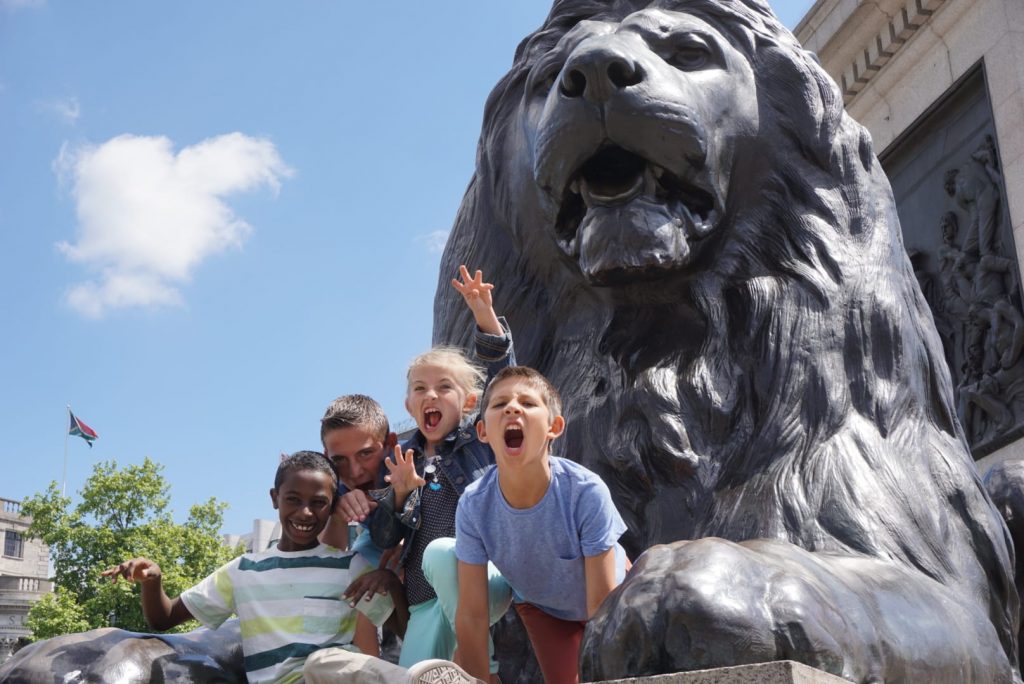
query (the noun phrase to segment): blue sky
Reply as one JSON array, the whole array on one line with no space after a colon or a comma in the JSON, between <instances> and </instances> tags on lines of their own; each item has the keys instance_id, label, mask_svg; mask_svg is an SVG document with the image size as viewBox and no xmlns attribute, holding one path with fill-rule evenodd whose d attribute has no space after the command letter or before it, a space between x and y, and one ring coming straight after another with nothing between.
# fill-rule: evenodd
<instances>
[{"instance_id":1,"label":"blue sky","mask_svg":"<svg viewBox=\"0 0 1024 684\"><path fill-rule=\"evenodd\" d=\"M510 64L518 41L541 24L551 3L545 0L362 3L320 1L181 2L0 0L0 388L0 430L3 458L0 498L21 499L61 479L68 405L101 436L91 450L77 437L68 442L68 492L77 491L98 459L132 463L149 456L164 465L178 519L190 505L213 496L229 504L224 531L246 533L255 517L273 517L267 494L280 452L318 447L319 416L338 394L360 392L379 398L394 422L404 422L404 373L406 361L429 346L441 247L471 175L485 97ZM812 3L808 0L782 0L771 3L785 24L793 28Z\"/></svg>"}]
</instances>

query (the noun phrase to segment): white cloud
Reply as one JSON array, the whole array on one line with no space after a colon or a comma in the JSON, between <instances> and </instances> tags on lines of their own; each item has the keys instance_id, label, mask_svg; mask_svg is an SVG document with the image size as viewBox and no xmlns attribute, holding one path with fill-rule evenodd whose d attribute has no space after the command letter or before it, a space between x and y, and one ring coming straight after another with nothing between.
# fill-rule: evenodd
<instances>
[{"instance_id":1,"label":"white cloud","mask_svg":"<svg viewBox=\"0 0 1024 684\"><path fill-rule=\"evenodd\" d=\"M81 111L79 102L75 96L60 100L54 100L41 104L42 109L55 114L69 124L74 125L80 117Z\"/></svg>"},{"instance_id":2,"label":"white cloud","mask_svg":"<svg viewBox=\"0 0 1024 684\"><path fill-rule=\"evenodd\" d=\"M195 268L208 257L243 244L252 227L230 210L223 198L234 193L266 187L277 193L282 178L293 174L270 141L246 136L238 132L211 138L175 153L171 141L164 137L121 135L100 145L63 146L53 166L74 197L78 222L75 243L61 242L56 246L71 261L80 263L96 274L95 279L72 286L66 296L69 305L84 316L99 318L111 309L137 307L153 308L180 305L184 302L176 286L188 282Z\"/></svg>"},{"instance_id":3,"label":"white cloud","mask_svg":"<svg viewBox=\"0 0 1024 684\"><path fill-rule=\"evenodd\" d=\"M443 252L449 235L449 230L436 230L429 233L422 235L416 237L416 242L423 245L429 254L439 254Z\"/></svg>"}]
</instances>

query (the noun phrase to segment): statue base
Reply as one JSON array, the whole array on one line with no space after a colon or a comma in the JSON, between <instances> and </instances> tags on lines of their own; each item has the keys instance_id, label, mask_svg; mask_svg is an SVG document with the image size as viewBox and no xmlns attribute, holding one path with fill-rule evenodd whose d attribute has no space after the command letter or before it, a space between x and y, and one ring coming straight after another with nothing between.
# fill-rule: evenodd
<instances>
[{"instance_id":1,"label":"statue base","mask_svg":"<svg viewBox=\"0 0 1024 684\"><path fill-rule=\"evenodd\" d=\"M623 679L608 681L603 684L838 684L847 683L847 680L793 661L776 661L772 662L712 669Z\"/></svg>"}]
</instances>

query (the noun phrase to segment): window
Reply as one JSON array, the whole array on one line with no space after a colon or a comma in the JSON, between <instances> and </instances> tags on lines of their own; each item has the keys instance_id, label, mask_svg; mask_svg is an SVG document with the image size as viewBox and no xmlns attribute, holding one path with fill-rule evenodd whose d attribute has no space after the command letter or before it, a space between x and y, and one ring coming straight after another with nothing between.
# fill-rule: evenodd
<instances>
[{"instance_id":1,"label":"window","mask_svg":"<svg viewBox=\"0 0 1024 684\"><path fill-rule=\"evenodd\" d=\"M6 530L4 541L4 556L16 558L23 558L23 539L20 533L10 530Z\"/></svg>"}]
</instances>

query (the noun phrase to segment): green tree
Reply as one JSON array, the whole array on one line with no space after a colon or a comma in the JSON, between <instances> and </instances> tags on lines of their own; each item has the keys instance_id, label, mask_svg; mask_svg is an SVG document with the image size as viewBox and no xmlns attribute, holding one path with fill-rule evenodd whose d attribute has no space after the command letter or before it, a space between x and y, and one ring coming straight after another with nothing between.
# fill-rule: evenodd
<instances>
[{"instance_id":1,"label":"green tree","mask_svg":"<svg viewBox=\"0 0 1024 684\"><path fill-rule=\"evenodd\" d=\"M134 631L149 631L142 615L137 586L121 581L114 583L100 577L100 572L130 558L143 555L157 562L163 571L163 585L171 597L193 585L241 551L224 545L219 533L226 504L214 499L192 506L184 524L176 524L169 509L169 486L161 474L163 467L147 458L141 465L130 465L120 469L114 461L97 463L81 490L81 502L72 509L70 498L62 496L56 482L52 482L46 492L27 498L21 511L33 519L27 533L48 543L54 564L56 594L34 605L27 618L35 639L110 625ZM174 630L186 631L197 626L193 621Z\"/></svg>"}]
</instances>

